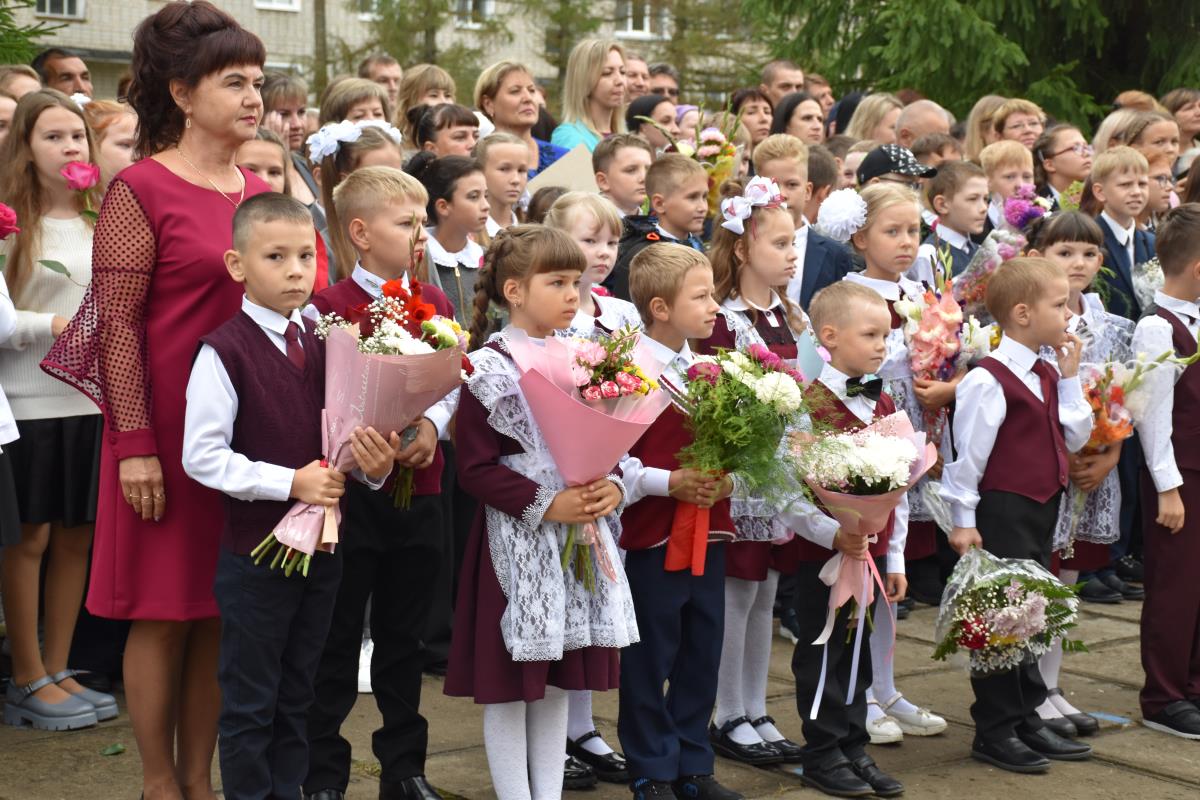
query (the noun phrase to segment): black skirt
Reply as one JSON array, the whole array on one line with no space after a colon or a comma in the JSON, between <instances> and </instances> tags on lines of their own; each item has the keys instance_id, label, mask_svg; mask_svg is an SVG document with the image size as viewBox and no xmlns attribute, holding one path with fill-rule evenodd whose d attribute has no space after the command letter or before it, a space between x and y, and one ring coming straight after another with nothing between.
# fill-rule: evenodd
<instances>
[{"instance_id":1,"label":"black skirt","mask_svg":"<svg viewBox=\"0 0 1200 800\"><path fill-rule=\"evenodd\" d=\"M57 523L67 528L94 523L96 515L103 422L100 413L78 416L16 421L20 438L4 448L11 465L20 521L25 524Z\"/></svg>"},{"instance_id":2,"label":"black skirt","mask_svg":"<svg viewBox=\"0 0 1200 800\"><path fill-rule=\"evenodd\" d=\"M16 489L9 454L10 445L5 445L3 450L0 450L0 547L19 543L21 536L21 530Z\"/></svg>"}]
</instances>

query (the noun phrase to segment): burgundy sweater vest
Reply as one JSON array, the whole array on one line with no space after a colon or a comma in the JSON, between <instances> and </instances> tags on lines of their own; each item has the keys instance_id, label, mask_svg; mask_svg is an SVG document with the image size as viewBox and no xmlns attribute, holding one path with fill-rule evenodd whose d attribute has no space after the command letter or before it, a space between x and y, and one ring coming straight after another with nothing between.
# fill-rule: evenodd
<instances>
[{"instance_id":1,"label":"burgundy sweater vest","mask_svg":"<svg viewBox=\"0 0 1200 800\"><path fill-rule=\"evenodd\" d=\"M321 413L324 403L324 345L314 334L312 322L307 322L299 337L305 354L304 370L297 369L248 315L240 313L200 340L214 349L230 378L238 403L231 444L233 450L251 460L296 469L322 457ZM247 554L268 535L291 507L292 501L243 501L225 495L226 521L221 544L235 553Z\"/></svg>"},{"instance_id":2,"label":"burgundy sweater vest","mask_svg":"<svg viewBox=\"0 0 1200 800\"><path fill-rule=\"evenodd\" d=\"M979 492L999 491L1017 494L1043 504L1068 485L1067 449L1059 416L1057 381L1051 381L1044 401L1039 399L1008 367L990 356L980 361L978 366L988 371L1001 385L1007 407L1004 421L999 430L985 469L979 483Z\"/></svg>"},{"instance_id":3,"label":"burgundy sweater vest","mask_svg":"<svg viewBox=\"0 0 1200 800\"><path fill-rule=\"evenodd\" d=\"M321 291L312 298L312 304L322 315L335 313L344 318L349 308L371 302L375 299L353 280L346 278ZM432 463L429 467L415 471L413 477L413 496L433 495L441 493L441 479L444 463L442 448L437 446ZM454 320L454 309L449 300L439 288L422 282L420 286L423 299L434 306L438 314ZM383 490L390 492L396 475L395 470Z\"/></svg>"},{"instance_id":4,"label":"burgundy sweater vest","mask_svg":"<svg viewBox=\"0 0 1200 800\"><path fill-rule=\"evenodd\" d=\"M778 324L774 327L768 322L765 315L761 313L754 314L754 327L770 351L781 358L789 361L797 359L798 349L795 338L787 324L785 312L781 305L772 311ZM737 349L735 334L731 329L724 313L719 315L712 335L697 347L697 352L702 355L714 355L718 349L731 350Z\"/></svg>"},{"instance_id":5,"label":"burgundy sweater vest","mask_svg":"<svg viewBox=\"0 0 1200 800\"><path fill-rule=\"evenodd\" d=\"M1174 388L1174 402L1172 416L1172 441L1177 469L1200 471L1200 415L1196 414L1200 406L1200 367L1192 366L1185 368ZM1159 308L1157 314L1171 325L1173 332L1173 345L1179 357L1189 357L1197 351L1196 340L1177 316Z\"/></svg>"},{"instance_id":6,"label":"burgundy sweater vest","mask_svg":"<svg viewBox=\"0 0 1200 800\"><path fill-rule=\"evenodd\" d=\"M805 389L805 398L812 408L811 417L815 423L827 425L842 431L855 431L867 426L856 416L832 390L819 381L814 381ZM803 562L822 562L828 560L834 552L798 535L795 540L799 543L799 560ZM877 540L869 546L869 552L872 557L886 556L895 520L894 510L889 516L883 529L876 534ZM875 420L896 412L895 403L888 394L882 393L873 412Z\"/></svg>"}]
</instances>

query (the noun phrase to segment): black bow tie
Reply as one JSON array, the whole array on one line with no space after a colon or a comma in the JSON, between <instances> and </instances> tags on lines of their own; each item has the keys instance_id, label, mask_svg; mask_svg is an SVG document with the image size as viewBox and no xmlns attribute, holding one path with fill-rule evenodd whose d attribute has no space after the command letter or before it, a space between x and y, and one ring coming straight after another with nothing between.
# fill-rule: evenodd
<instances>
[{"instance_id":1,"label":"black bow tie","mask_svg":"<svg viewBox=\"0 0 1200 800\"><path fill-rule=\"evenodd\" d=\"M865 381L860 377L855 377L847 380L846 387L846 394L848 398L864 395L868 399L873 402L878 402L882 394L882 389L883 383L881 378L875 378Z\"/></svg>"}]
</instances>

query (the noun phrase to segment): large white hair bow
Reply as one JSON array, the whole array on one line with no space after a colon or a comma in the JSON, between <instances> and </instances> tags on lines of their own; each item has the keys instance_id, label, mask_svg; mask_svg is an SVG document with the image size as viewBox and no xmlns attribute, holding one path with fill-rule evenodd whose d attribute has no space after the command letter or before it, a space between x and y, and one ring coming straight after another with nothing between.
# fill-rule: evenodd
<instances>
[{"instance_id":1,"label":"large white hair bow","mask_svg":"<svg viewBox=\"0 0 1200 800\"><path fill-rule=\"evenodd\" d=\"M364 119L353 123L361 128L368 127L378 128L390 138L398 146L402 144L403 140L403 136L400 130L384 120L374 119Z\"/></svg>"},{"instance_id":2,"label":"large white hair bow","mask_svg":"<svg viewBox=\"0 0 1200 800\"><path fill-rule=\"evenodd\" d=\"M310 162L316 164L337 153L342 143L356 141L361 137L362 127L353 122L347 121L328 123L307 138Z\"/></svg>"},{"instance_id":3,"label":"large white hair bow","mask_svg":"<svg viewBox=\"0 0 1200 800\"><path fill-rule=\"evenodd\" d=\"M820 233L844 244L867 223L867 204L855 189L846 188L833 191L821 205L815 226Z\"/></svg>"},{"instance_id":4,"label":"large white hair bow","mask_svg":"<svg viewBox=\"0 0 1200 800\"><path fill-rule=\"evenodd\" d=\"M756 207L785 207L778 185L770 179L759 176L750 180L741 196L726 198L721 204L720 209L724 220L720 225L740 236L744 234L744 221L749 218Z\"/></svg>"}]
</instances>

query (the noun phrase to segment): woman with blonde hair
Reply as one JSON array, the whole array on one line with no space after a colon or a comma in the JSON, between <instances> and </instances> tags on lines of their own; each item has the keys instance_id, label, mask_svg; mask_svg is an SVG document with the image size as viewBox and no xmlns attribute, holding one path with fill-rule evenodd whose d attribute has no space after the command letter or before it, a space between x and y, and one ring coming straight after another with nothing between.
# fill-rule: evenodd
<instances>
[{"instance_id":1,"label":"woman with blonde hair","mask_svg":"<svg viewBox=\"0 0 1200 800\"><path fill-rule=\"evenodd\" d=\"M386 90L383 86L367 79L359 78L346 78L328 87L320 99L320 111L319 122L321 126L331 122L370 120L379 120L386 121L391 118L391 107Z\"/></svg>"},{"instance_id":2,"label":"woman with blonde hair","mask_svg":"<svg viewBox=\"0 0 1200 800\"><path fill-rule=\"evenodd\" d=\"M512 61L499 61L486 68L478 77L474 92L475 107L495 126L496 132L512 134L525 142L530 154L528 178L532 178L567 153L567 149L534 137L532 132L539 119L538 89L531 72L525 65Z\"/></svg>"},{"instance_id":3,"label":"woman with blonde hair","mask_svg":"<svg viewBox=\"0 0 1200 800\"><path fill-rule=\"evenodd\" d=\"M1123 108L1112 112L1103 119L1097 128L1093 141L1095 153L1100 154L1112 147L1129 143L1126 139L1127 132L1138 119L1142 112L1132 109Z\"/></svg>"},{"instance_id":4,"label":"woman with blonde hair","mask_svg":"<svg viewBox=\"0 0 1200 800\"><path fill-rule=\"evenodd\" d=\"M415 124L408 119L407 114L410 108L420 105L433 106L456 102L456 85L450 74L440 67L432 64L419 64L405 70L399 89L393 124L402 132L405 141L406 157L415 151Z\"/></svg>"},{"instance_id":5,"label":"woman with blonde hair","mask_svg":"<svg viewBox=\"0 0 1200 800\"><path fill-rule=\"evenodd\" d=\"M992 118L992 127L997 139L1008 139L1020 142L1031 150L1044 129L1046 116L1043 110L1033 102L1020 98L1012 98L1001 104L994 112Z\"/></svg>"},{"instance_id":6,"label":"woman with blonde hair","mask_svg":"<svg viewBox=\"0 0 1200 800\"><path fill-rule=\"evenodd\" d=\"M624 100L625 81L624 50L616 40L598 39L586 39L577 44L569 56L564 84L563 121L554 131L551 139L552 143L569 150L581 143L590 151L594 150L602 137L626 131L621 111Z\"/></svg>"},{"instance_id":7,"label":"woman with blonde hair","mask_svg":"<svg viewBox=\"0 0 1200 800\"><path fill-rule=\"evenodd\" d=\"M845 133L859 140L871 140L881 144L896 144L895 124L904 105L895 95L888 93L875 93L864 97L855 110Z\"/></svg>"},{"instance_id":8,"label":"woman with blonde hair","mask_svg":"<svg viewBox=\"0 0 1200 800\"><path fill-rule=\"evenodd\" d=\"M976 102L968 116L964 158L978 164L980 152L988 145L1000 139L993 127L993 120L995 112L1006 102L1007 98L997 95L985 95Z\"/></svg>"},{"instance_id":9,"label":"woman with blonde hair","mask_svg":"<svg viewBox=\"0 0 1200 800\"><path fill-rule=\"evenodd\" d=\"M92 158L101 171L99 187L102 194L116 174L133 163L138 119L132 108L127 105L108 100L94 100L83 105L83 114L93 135L95 147Z\"/></svg>"}]
</instances>

